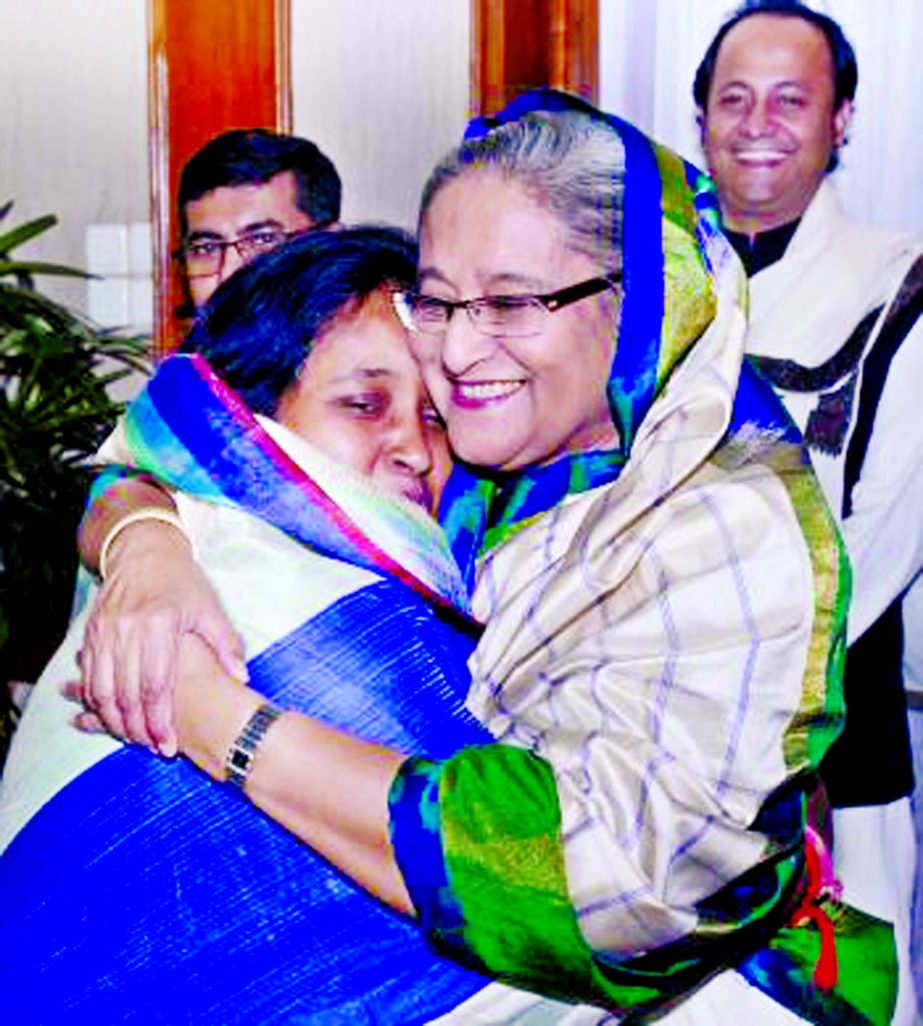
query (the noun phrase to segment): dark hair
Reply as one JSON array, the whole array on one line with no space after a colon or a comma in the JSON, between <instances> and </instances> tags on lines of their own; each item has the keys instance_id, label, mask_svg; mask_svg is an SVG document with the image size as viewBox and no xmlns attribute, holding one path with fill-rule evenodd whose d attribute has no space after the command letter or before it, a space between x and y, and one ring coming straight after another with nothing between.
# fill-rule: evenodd
<instances>
[{"instance_id":1,"label":"dark hair","mask_svg":"<svg viewBox=\"0 0 923 1026\"><path fill-rule=\"evenodd\" d=\"M799 18L821 30L826 38L831 54L834 78L834 111L839 110L843 102L854 100L858 81L858 70L854 51L838 23L830 17L814 10L797 0L746 0L721 27L711 42L696 72L693 87L693 94L696 105L702 110L706 109L716 62L721 44L729 31L742 21L752 16L759 14Z\"/></svg>"},{"instance_id":2,"label":"dark hair","mask_svg":"<svg viewBox=\"0 0 923 1026\"><path fill-rule=\"evenodd\" d=\"M314 343L345 308L362 302L380 289L411 287L416 279L417 247L411 236L395 227L364 226L340 230L309 232L246 264L221 284L199 314L181 349L203 354L219 376L240 394L253 411L273 417L282 394L294 383Z\"/></svg>"},{"instance_id":3,"label":"dark hair","mask_svg":"<svg viewBox=\"0 0 923 1026\"><path fill-rule=\"evenodd\" d=\"M181 174L178 197L181 230L185 235L186 225L185 209L187 204L220 187L265 183L278 174L290 171L296 180L296 206L317 225L324 226L340 218L341 184L336 168L314 143L296 136L276 133L265 129L240 129L226 132L212 139L187 162Z\"/></svg>"}]
</instances>

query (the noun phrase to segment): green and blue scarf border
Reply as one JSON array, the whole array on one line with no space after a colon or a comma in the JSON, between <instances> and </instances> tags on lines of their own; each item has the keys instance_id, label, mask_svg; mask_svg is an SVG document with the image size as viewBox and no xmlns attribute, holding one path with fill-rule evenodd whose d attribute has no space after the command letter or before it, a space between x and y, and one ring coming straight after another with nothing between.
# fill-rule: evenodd
<instances>
[{"instance_id":1,"label":"green and blue scarf border","mask_svg":"<svg viewBox=\"0 0 923 1026\"><path fill-rule=\"evenodd\" d=\"M580 112L616 132L625 148L624 195L621 229L616 224L610 237L622 239L623 264L622 301L618 338L607 387L610 409L621 440L618 449L567 455L548 465L528 468L510 475L458 467L451 477L439 513L466 581L473 587L476 559L561 502L566 497L615 481L627 462L639 427L673 370L713 317L717 301L716 277L740 273L730 245L721 232L717 198L710 178L669 150L653 142L630 123L599 110L579 98L547 87L523 93L496 116L472 120L465 139L478 139L495 128L530 115L554 112ZM770 387L745 365L732 417L732 430L749 424L798 444L797 431ZM681 264L683 274L696 277L680 298L685 306L696 296L697 316L676 318L666 272Z\"/></svg>"}]
</instances>

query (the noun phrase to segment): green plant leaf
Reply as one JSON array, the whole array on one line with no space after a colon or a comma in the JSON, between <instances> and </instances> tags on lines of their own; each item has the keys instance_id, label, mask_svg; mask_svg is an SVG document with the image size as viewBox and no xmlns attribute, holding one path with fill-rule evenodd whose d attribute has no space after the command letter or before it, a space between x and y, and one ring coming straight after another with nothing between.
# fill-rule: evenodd
<instances>
[{"instance_id":1,"label":"green plant leaf","mask_svg":"<svg viewBox=\"0 0 923 1026\"><path fill-rule=\"evenodd\" d=\"M87 278L83 272L53 264L7 259L2 247L19 245L55 221L42 218L0 235L0 287L0 688L6 679L33 679L56 646L69 614L75 555L74 534L91 474L87 465L124 407L107 393L107 386L129 374L149 369L149 340L97 329L84 317L47 297L32 285L31 275L47 273ZM0 221L10 208L0 208Z\"/></svg>"},{"instance_id":2,"label":"green plant leaf","mask_svg":"<svg viewBox=\"0 0 923 1026\"><path fill-rule=\"evenodd\" d=\"M0 236L0 254L6 255L19 246L43 233L57 224L57 218L53 215L44 215L10 230ZM7 214L10 204L4 209L3 214Z\"/></svg>"},{"instance_id":3,"label":"green plant leaf","mask_svg":"<svg viewBox=\"0 0 923 1026\"><path fill-rule=\"evenodd\" d=\"M92 274L77 268L40 261L13 261L0 259L0 276L15 275L27 275L44 274L85 279L99 279L100 276Z\"/></svg>"}]
</instances>

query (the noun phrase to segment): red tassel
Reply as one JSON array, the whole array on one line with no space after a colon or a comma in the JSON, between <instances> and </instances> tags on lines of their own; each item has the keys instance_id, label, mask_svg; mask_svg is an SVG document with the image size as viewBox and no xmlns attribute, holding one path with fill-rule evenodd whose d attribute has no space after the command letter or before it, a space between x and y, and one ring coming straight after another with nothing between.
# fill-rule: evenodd
<instances>
[{"instance_id":1,"label":"red tassel","mask_svg":"<svg viewBox=\"0 0 923 1026\"><path fill-rule=\"evenodd\" d=\"M828 914L816 906L814 920L821 932L821 944L820 953L813 975L813 983L820 989L829 991L835 987L838 979L838 963L835 938L835 931L833 922Z\"/></svg>"},{"instance_id":2,"label":"red tassel","mask_svg":"<svg viewBox=\"0 0 923 1026\"><path fill-rule=\"evenodd\" d=\"M838 886L832 875L828 854L819 837L814 831L808 830L806 836L806 862L808 881L806 892L790 920L790 925L799 926L811 922L815 923L820 933L820 952L811 981L821 990L830 990L836 985L838 978L838 962L836 948L834 921L819 904L828 893L836 893Z\"/></svg>"}]
</instances>

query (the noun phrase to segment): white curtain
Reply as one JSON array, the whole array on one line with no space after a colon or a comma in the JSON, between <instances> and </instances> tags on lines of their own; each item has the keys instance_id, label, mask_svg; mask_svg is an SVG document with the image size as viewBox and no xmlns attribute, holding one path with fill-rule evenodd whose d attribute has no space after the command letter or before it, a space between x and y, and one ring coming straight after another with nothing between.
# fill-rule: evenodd
<instances>
[{"instance_id":1,"label":"white curtain","mask_svg":"<svg viewBox=\"0 0 923 1026\"><path fill-rule=\"evenodd\" d=\"M856 117L834 181L850 212L863 220L923 232L923 136L918 129L923 117L923 4L918 0L828 0L813 5L838 20L856 51L859 69ZM736 5L732 0L600 0L600 95L603 108L621 114L696 163L702 163L691 90L695 69L713 34Z\"/></svg>"}]
</instances>

